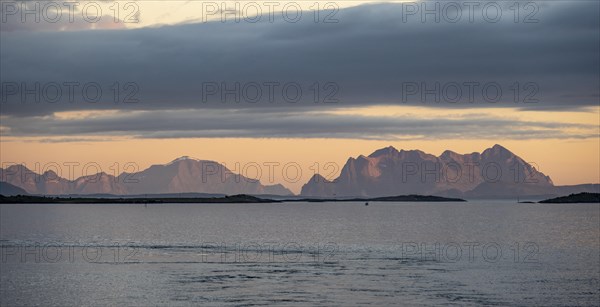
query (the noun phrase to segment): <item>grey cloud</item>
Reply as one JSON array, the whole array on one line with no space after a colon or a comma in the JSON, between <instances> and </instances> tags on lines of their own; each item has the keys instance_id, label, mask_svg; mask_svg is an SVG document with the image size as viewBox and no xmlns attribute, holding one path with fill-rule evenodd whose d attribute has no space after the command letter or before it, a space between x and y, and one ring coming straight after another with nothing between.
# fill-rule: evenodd
<instances>
[{"instance_id":1,"label":"grey cloud","mask_svg":"<svg viewBox=\"0 0 600 307\"><path fill-rule=\"evenodd\" d=\"M284 109L294 112L309 108L317 109L380 104L402 105L402 83L407 82L425 82L429 88L437 82L444 84L451 82L497 82L504 91L500 102L487 104L478 94L475 103L435 103L431 97L421 104L419 95L410 96L407 104L437 107L503 107L537 109L571 109L599 104L599 2L589 1L572 2L540 2L539 23L514 23L508 14L500 23L490 23L477 18L473 24L463 21L455 24L426 22L422 24L417 17L402 23L399 4L365 5L341 10L336 16L340 23L315 23L308 17L297 23L276 22L191 24L134 30L57 32L5 32L1 34L0 58L2 82L25 82L30 85L36 82L97 82L105 90L99 103L84 103L79 96L74 104L63 101L55 103L19 103L17 95L8 97L8 102L0 105L1 114L15 116L43 115L59 111L89 109L157 110L194 109ZM220 103L218 95L211 96L208 103L202 103L202 82L242 82L299 82L304 90L301 102L293 104L285 102L279 94L275 103ZM114 104L110 85L116 82L135 82L139 87L138 104ZM338 84L337 104L315 104L309 88L314 82ZM540 102L532 104L514 103L510 87L515 82L534 82L540 88L534 97ZM521 99L528 93L521 89Z\"/></svg>"},{"instance_id":2,"label":"grey cloud","mask_svg":"<svg viewBox=\"0 0 600 307\"><path fill-rule=\"evenodd\" d=\"M125 112L116 118L111 116L64 120L51 116L32 118L27 120L11 118L5 119L4 124L11 128L7 136L67 136L58 141L69 141L69 138L87 139L83 136L132 136L138 138L234 137L299 138L341 138L364 139L438 139L451 138L462 139L501 138L516 139L575 138L580 139L597 137L594 125L523 121L478 115L467 115L449 119L425 119L408 116L382 117L346 115L310 112L302 113L281 113L271 112L249 116L242 111L222 110L181 110L177 111ZM578 132L570 132L564 129L572 129Z\"/></svg>"}]
</instances>

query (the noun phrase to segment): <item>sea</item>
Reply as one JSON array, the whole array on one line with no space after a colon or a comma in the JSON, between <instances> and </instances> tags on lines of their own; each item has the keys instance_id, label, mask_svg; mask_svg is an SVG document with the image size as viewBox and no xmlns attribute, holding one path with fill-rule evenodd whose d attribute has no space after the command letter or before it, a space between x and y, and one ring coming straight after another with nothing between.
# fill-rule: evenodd
<instances>
[{"instance_id":1,"label":"sea","mask_svg":"<svg viewBox=\"0 0 600 307\"><path fill-rule=\"evenodd\" d=\"M446 202L435 203L387 202L338 202L313 203L301 202L252 204L0 204L0 306L352 306L361 305L384 306L475 306L490 305L513 306L600 306L600 204L527 204L504 201L479 200L462 203Z\"/></svg>"}]
</instances>

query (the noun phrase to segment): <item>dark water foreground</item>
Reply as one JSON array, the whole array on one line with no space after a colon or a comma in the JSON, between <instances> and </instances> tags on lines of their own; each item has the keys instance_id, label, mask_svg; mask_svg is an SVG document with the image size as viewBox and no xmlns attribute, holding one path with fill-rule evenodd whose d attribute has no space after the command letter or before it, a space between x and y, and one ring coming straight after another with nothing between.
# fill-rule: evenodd
<instances>
[{"instance_id":1,"label":"dark water foreground","mask_svg":"<svg viewBox=\"0 0 600 307\"><path fill-rule=\"evenodd\" d=\"M600 206L596 204L518 204L482 201L465 203L371 203L368 207L360 203L199 204L4 204L0 206L0 302L2 306L25 305L163 305L345 305L569 305L596 306L600 304Z\"/></svg>"}]
</instances>

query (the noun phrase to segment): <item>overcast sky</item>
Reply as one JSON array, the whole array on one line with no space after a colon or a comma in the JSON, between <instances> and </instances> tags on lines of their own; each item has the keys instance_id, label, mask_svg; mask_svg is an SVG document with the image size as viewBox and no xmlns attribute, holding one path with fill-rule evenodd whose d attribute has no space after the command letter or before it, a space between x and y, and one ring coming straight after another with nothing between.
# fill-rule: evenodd
<instances>
[{"instance_id":1,"label":"overcast sky","mask_svg":"<svg viewBox=\"0 0 600 307\"><path fill-rule=\"evenodd\" d=\"M467 139L486 143L490 140L584 140L590 149L598 143L598 117L600 53L599 1L552 1L520 2L517 16L513 2L482 2L474 9L459 1L457 6L448 6L447 1L426 1L429 8L440 5L439 23L433 15L421 15L422 3L396 3L330 2L335 5L318 13L305 2L301 2L302 16L277 11L271 16L264 11L259 20L241 11L242 20L221 22L221 13L204 6L208 1L168 2L168 8L153 1L139 1L134 9L122 7L118 17L109 8L112 2L98 2L102 9L98 23L81 19L81 6L70 22L64 13L58 22L47 22L56 12L50 7L38 22L3 3L0 29L1 133L5 145L30 137L39 142L79 143L92 137L105 141L117 136L138 139L247 138L338 139L396 141ZM122 22L134 18L136 23Z\"/></svg>"},{"instance_id":2,"label":"overcast sky","mask_svg":"<svg viewBox=\"0 0 600 307\"><path fill-rule=\"evenodd\" d=\"M380 105L412 105L440 108L525 108L537 110L563 110L597 105L599 97L599 48L598 1L577 1L573 2L538 2L534 23L514 22L514 14L504 3L499 23L484 19L481 10L474 10L473 22L469 22L466 7L457 23L445 21L446 13L437 24L432 17L424 23L420 15L406 15L407 6L402 4L372 4L340 9L334 16L337 23L315 22L309 13L297 22L289 22L276 13L273 22L211 22L136 29L61 31L34 31L9 24L24 24L8 17L0 48L3 90L2 114L4 119L50 115L56 112L97 109L106 110L154 110L260 109L259 113L222 112L217 116L225 121L234 119L237 125L225 134L218 122L219 133L207 132L206 135L272 136L267 121L255 122L269 112L293 114L294 122L306 120L306 133L328 133L332 127L365 125L365 129L378 128L368 121L362 123L343 117L335 124L335 116L313 116L305 113L334 108ZM94 129L82 127L81 132L121 129L128 131L140 126L137 120L154 119L162 113L146 112L113 117L104 123L94 121ZM51 132L46 126L52 124L47 118L36 126L19 127L20 120L6 120L3 126L8 126L13 133L69 134L78 131L78 121L58 124ZM160 133L151 133L151 127L140 127L156 137L169 136L195 128L193 123L183 120L156 126ZM36 83L40 83L41 103L36 103L34 94L21 95L25 89L35 89ZM302 135L302 128L295 126L280 133L293 137ZM197 121L197 128L206 131L207 123ZM239 87L237 96L223 91ZM385 129L401 128L382 121ZM438 86L437 94L421 94ZM173 112L175 118L184 117L186 113ZM82 94L84 84L92 84L86 88L87 97ZM272 120L273 125L281 126L278 120ZM62 94L57 97L57 84ZM131 103L122 103L129 96Z\"/></svg>"}]
</instances>

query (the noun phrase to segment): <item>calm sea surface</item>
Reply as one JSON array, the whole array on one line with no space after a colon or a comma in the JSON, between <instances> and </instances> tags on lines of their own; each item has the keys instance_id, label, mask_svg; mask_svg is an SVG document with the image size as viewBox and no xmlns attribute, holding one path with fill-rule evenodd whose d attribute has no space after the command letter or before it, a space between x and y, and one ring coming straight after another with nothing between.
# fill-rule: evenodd
<instances>
[{"instance_id":1,"label":"calm sea surface","mask_svg":"<svg viewBox=\"0 0 600 307\"><path fill-rule=\"evenodd\" d=\"M369 207L361 203L204 204L38 204L0 205L0 304L4 306L27 305L132 305L136 306L239 305L311 305L334 306L363 305L569 305L600 306L600 204L517 204L505 202L473 201L467 203L370 203Z\"/></svg>"}]
</instances>

